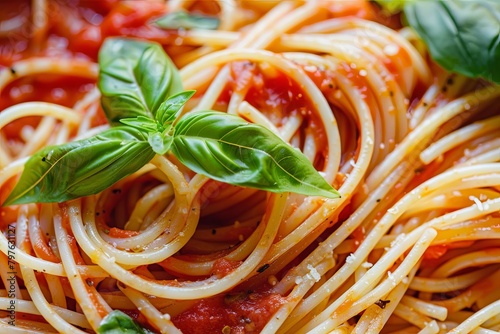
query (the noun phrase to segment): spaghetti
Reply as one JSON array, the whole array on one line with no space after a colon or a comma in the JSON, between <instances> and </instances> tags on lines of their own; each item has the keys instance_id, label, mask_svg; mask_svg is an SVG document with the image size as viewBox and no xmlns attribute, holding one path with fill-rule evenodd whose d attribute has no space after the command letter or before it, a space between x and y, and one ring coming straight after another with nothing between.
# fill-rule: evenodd
<instances>
[{"instance_id":1,"label":"spaghetti","mask_svg":"<svg viewBox=\"0 0 500 334\"><path fill-rule=\"evenodd\" d=\"M37 0L2 4L0 71L0 202L4 201L14 186L27 158L43 146L59 144L96 134L108 127L99 102L97 53L104 37L120 35L160 42L179 69L184 88L197 90L184 112L212 109L234 114L268 128L302 152L342 196L334 200L288 193L276 194L224 184L190 171L172 156L156 156L148 165L99 194L62 203L27 204L0 208L0 278L0 330L15 333L95 333L112 310L121 310L148 330L161 333L458 333L489 333L500 330L500 147L498 106L500 87L446 72L432 62L414 33L370 2L360 1L83 1L75 2ZM154 18L180 10L219 17L219 30L165 30L155 25Z\"/></svg>"}]
</instances>

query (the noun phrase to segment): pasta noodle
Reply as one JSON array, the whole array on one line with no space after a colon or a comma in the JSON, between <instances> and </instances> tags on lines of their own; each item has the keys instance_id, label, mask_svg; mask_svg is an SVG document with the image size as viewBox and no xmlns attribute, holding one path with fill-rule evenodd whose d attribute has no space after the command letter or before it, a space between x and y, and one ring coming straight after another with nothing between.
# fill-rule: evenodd
<instances>
[{"instance_id":1,"label":"pasta noodle","mask_svg":"<svg viewBox=\"0 0 500 334\"><path fill-rule=\"evenodd\" d=\"M231 113L265 127L302 152L326 180L338 190L342 197L333 199L288 193L279 194L225 184L189 170L171 155L155 156L146 166L98 194L60 203L26 204L0 207L0 331L19 333L94 333L112 310L122 310L143 327L156 333L491 333L500 331L500 145L499 86L447 72L434 63L414 32L399 25L397 15L387 14L372 2L359 0L343 1L67 1L32 0L0 5L0 203L10 194L28 158L41 148L91 136L108 128L96 83L98 75L97 52L106 37L118 35L159 42L178 67L184 88L197 91L182 113L211 109ZM220 20L219 29L161 29L153 19L177 10L214 16Z\"/></svg>"}]
</instances>

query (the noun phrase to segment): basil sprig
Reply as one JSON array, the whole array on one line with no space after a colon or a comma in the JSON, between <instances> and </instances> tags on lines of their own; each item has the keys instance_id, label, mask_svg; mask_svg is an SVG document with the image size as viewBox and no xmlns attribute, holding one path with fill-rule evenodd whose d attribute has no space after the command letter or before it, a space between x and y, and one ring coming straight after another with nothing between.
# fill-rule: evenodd
<instances>
[{"instance_id":1,"label":"basil sprig","mask_svg":"<svg viewBox=\"0 0 500 334\"><path fill-rule=\"evenodd\" d=\"M162 155L171 152L184 164L194 171L223 182L275 192L291 192L335 198L340 195L319 174L303 154L290 146L264 127L249 123L236 116L214 111L205 111L179 116L182 108L195 91L183 91L178 71L160 46L154 43L120 38L110 38L104 43L99 56L100 73L98 83L102 96L101 103L112 128L95 136L61 145L47 147L30 157L18 182L3 205L7 205L37 202L59 202L98 193L144 166L157 154Z\"/></svg>"},{"instance_id":2,"label":"basil sprig","mask_svg":"<svg viewBox=\"0 0 500 334\"><path fill-rule=\"evenodd\" d=\"M143 116L139 116L132 118L121 119L120 122L127 125L131 126L143 131L148 131L148 141L151 146L153 151L161 155L165 154L169 150L173 140L174 131L173 124L178 115L178 113L183 106L195 92L193 91L185 91L170 97L164 102L160 106L156 112L156 121Z\"/></svg>"},{"instance_id":3,"label":"basil sprig","mask_svg":"<svg viewBox=\"0 0 500 334\"><path fill-rule=\"evenodd\" d=\"M152 334L153 332L149 330L144 328L129 316L123 312L118 310L114 310L107 315L103 318L98 329L97 328L97 333L102 334Z\"/></svg>"}]
</instances>

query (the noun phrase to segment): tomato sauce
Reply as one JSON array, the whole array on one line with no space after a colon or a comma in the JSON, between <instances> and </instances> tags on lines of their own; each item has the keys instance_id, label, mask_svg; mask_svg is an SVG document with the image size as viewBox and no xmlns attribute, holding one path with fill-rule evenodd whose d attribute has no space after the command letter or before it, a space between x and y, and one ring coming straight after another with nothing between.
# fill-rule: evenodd
<instances>
[{"instance_id":1,"label":"tomato sauce","mask_svg":"<svg viewBox=\"0 0 500 334\"><path fill-rule=\"evenodd\" d=\"M448 252L449 246L445 245L434 245L432 246L431 246L424 252L423 257L426 260L434 260L438 259L442 256Z\"/></svg>"},{"instance_id":2,"label":"tomato sauce","mask_svg":"<svg viewBox=\"0 0 500 334\"><path fill-rule=\"evenodd\" d=\"M466 248L472 246L474 243L474 241L457 241L459 242L454 242L445 244L433 245L427 248L423 255L423 259L426 260L436 260L440 258L444 255L450 250L453 249L462 248Z\"/></svg>"},{"instance_id":3,"label":"tomato sauce","mask_svg":"<svg viewBox=\"0 0 500 334\"><path fill-rule=\"evenodd\" d=\"M109 229L109 233L107 234L111 237L116 238L127 238L138 235L139 233L138 231L126 230L121 229L114 227L113 227Z\"/></svg>"},{"instance_id":4,"label":"tomato sauce","mask_svg":"<svg viewBox=\"0 0 500 334\"><path fill-rule=\"evenodd\" d=\"M354 16L360 18L369 20L373 20L376 18L377 14L374 6L367 2L363 0L352 0L350 1L336 1L325 3L325 7L327 8L330 13L332 17L337 17Z\"/></svg>"},{"instance_id":5,"label":"tomato sauce","mask_svg":"<svg viewBox=\"0 0 500 334\"><path fill-rule=\"evenodd\" d=\"M246 333L259 333L279 307L285 303L287 299L280 295L267 292L249 292L235 292L225 295L221 295L199 301L189 309L172 318L173 323L184 333L197 334L219 334L229 330L231 334Z\"/></svg>"},{"instance_id":6,"label":"tomato sauce","mask_svg":"<svg viewBox=\"0 0 500 334\"><path fill-rule=\"evenodd\" d=\"M229 83L224 91L219 98L219 103L229 101L230 97L233 92L245 92L245 100L258 110L277 127L284 125L290 118L299 115L304 119L299 131L303 131L303 138L309 131L314 132L314 136L319 153L316 158L315 165L320 169L327 159L326 144L326 133L321 121L312 101L304 94L299 84L277 69L266 70L254 63L246 61L233 63L231 67L231 77Z\"/></svg>"},{"instance_id":7,"label":"tomato sauce","mask_svg":"<svg viewBox=\"0 0 500 334\"><path fill-rule=\"evenodd\" d=\"M0 94L0 110L19 103L34 101L39 101L53 103L64 106L71 107L95 86L92 80L83 78L57 75L40 75L24 77L14 81L8 85ZM39 117L32 116L17 120L6 125L2 130L7 138L17 138L21 128L25 125L36 127L39 121Z\"/></svg>"},{"instance_id":8,"label":"tomato sauce","mask_svg":"<svg viewBox=\"0 0 500 334\"><path fill-rule=\"evenodd\" d=\"M296 113L300 113L306 116L312 117L313 110L311 103L304 95L296 83L288 77L279 72L275 77L267 77L260 73L258 74L262 79L262 83L260 87L257 85L253 85L248 92L246 97L247 101L262 112L276 125L279 126L286 122L287 117Z\"/></svg>"},{"instance_id":9,"label":"tomato sauce","mask_svg":"<svg viewBox=\"0 0 500 334\"><path fill-rule=\"evenodd\" d=\"M2 230L6 230L9 224L13 223L17 221L18 213L18 206L17 205L13 206L0 206L0 227ZM18 177L12 177L5 182L0 189L0 204L5 201L17 182Z\"/></svg>"},{"instance_id":10,"label":"tomato sauce","mask_svg":"<svg viewBox=\"0 0 500 334\"><path fill-rule=\"evenodd\" d=\"M147 2L149 3L128 1L128 2L118 4L104 19L100 28L102 36L110 36L121 35L160 41L169 37L171 35L166 31L158 28L152 25L147 25L148 21L155 17L159 16L165 13L166 6L159 2Z\"/></svg>"},{"instance_id":11,"label":"tomato sauce","mask_svg":"<svg viewBox=\"0 0 500 334\"><path fill-rule=\"evenodd\" d=\"M7 106L24 102L34 101L38 101L54 103L68 107L71 107L94 87L94 80L83 78L64 75L45 74L23 77L13 81L1 92L0 108L4 110Z\"/></svg>"},{"instance_id":12,"label":"tomato sauce","mask_svg":"<svg viewBox=\"0 0 500 334\"><path fill-rule=\"evenodd\" d=\"M213 266L212 269L212 274L213 274L218 277L221 278L227 275L235 269L241 265L242 261L232 261L225 258L220 258L215 261Z\"/></svg>"}]
</instances>

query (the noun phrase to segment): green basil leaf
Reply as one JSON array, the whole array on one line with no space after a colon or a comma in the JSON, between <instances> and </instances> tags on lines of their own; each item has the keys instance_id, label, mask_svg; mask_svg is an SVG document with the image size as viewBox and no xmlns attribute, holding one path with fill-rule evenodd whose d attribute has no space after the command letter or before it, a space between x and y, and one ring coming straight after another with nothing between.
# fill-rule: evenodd
<instances>
[{"instance_id":1,"label":"green basil leaf","mask_svg":"<svg viewBox=\"0 0 500 334\"><path fill-rule=\"evenodd\" d=\"M220 181L236 185L251 187L276 192L293 192L308 195L315 195L333 198L340 196L321 176L303 154L286 143L270 131L259 125L248 123L238 116L212 111L196 113L187 114L181 118L175 126L174 138L172 146L172 152L181 162L194 171Z\"/></svg>"},{"instance_id":2,"label":"green basil leaf","mask_svg":"<svg viewBox=\"0 0 500 334\"><path fill-rule=\"evenodd\" d=\"M176 118L178 113L184 105L195 93L195 91L185 91L172 96L171 96L166 100L162 103L158 109L156 116L157 121L162 125L173 122Z\"/></svg>"},{"instance_id":3,"label":"green basil leaf","mask_svg":"<svg viewBox=\"0 0 500 334\"><path fill-rule=\"evenodd\" d=\"M416 30L428 47L432 58L447 70L460 73L469 77L480 77L500 84L500 0L478 0L474 1L460 0L449 1L414 1L406 3L404 10L409 24Z\"/></svg>"},{"instance_id":4,"label":"green basil leaf","mask_svg":"<svg viewBox=\"0 0 500 334\"><path fill-rule=\"evenodd\" d=\"M72 142L57 146L49 146L34 154L27 162L19 181L3 205L20 204L38 202L59 202L98 193L109 187L122 178L138 170L152 159L154 154L144 134L136 129L128 127L116 127L89 138Z\"/></svg>"},{"instance_id":5,"label":"green basil leaf","mask_svg":"<svg viewBox=\"0 0 500 334\"><path fill-rule=\"evenodd\" d=\"M133 118L139 116L143 116L154 119L156 111L160 105L167 97L182 91L182 84L177 69L160 45L152 42L146 42L123 38L107 38L99 51L99 65L100 69L98 81L98 86L101 92L101 104L111 125L118 125L121 118Z\"/></svg>"},{"instance_id":6,"label":"green basil leaf","mask_svg":"<svg viewBox=\"0 0 500 334\"><path fill-rule=\"evenodd\" d=\"M118 310L114 310L107 315L103 318L97 331L100 334L148 334L153 332L146 329L142 328L139 324L126 314L123 312Z\"/></svg>"},{"instance_id":7,"label":"green basil leaf","mask_svg":"<svg viewBox=\"0 0 500 334\"><path fill-rule=\"evenodd\" d=\"M164 155L170 148L172 144L173 138L173 137L169 135L165 135L164 133L156 132L152 133L150 133L148 137L148 141L154 152L160 155ZM168 128L167 128L165 132L169 132L168 131L170 127Z\"/></svg>"},{"instance_id":8,"label":"green basil leaf","mask_svg":"<svg viewBox=\"0 0 500 334\"><path fill-rule=\"evenodd\" d=\"M120 119L120 122L124 124L138 129L144 131L154 132L159 130L159 124L153 120L144 116L139 116L134 118L130 118Z\"/></svg>"},{"instance_id":9,"label":"green basil leaf","mask_svg":"<svg viewBox=\"0 0 500 334\"><path fill-rule=\"evenodd\" d=\"M217 17L202 15L191 14L183 11L180 11L169 13L158 19L154 23L161 28L166 29L179 29L181 28L186 30L193 29L198 29L215 30L220 26L220 21Z\"/></svg>"}]
</instances>

